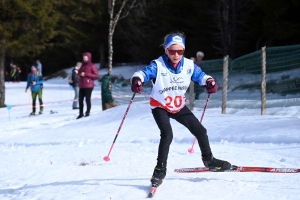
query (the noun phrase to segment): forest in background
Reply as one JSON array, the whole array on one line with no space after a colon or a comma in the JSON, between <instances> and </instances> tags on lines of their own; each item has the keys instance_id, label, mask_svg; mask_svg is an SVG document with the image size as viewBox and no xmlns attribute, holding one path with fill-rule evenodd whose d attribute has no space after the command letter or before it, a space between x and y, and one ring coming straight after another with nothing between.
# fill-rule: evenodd
<instances>
[{"instance_id":1,"label":"forest in background","mask_svg":"<svg viewBox=\"0 0 300 200\"><path fill-rule=\"evenodd\" d=\"M300 26L299 22L300 14L300 2L296 0L279 0L275 1L267 0L193 0L186 1L177 0L137 0L134 7L130 11L127 16L119 21L115 31L113 39L114 43L113 65L120 63L148 63L164 53L162 46L164 36L173 31L180 31L186 33L186 57L195 57L196 51L203 51L205 55L204 60L221 58L226 55L233 59L260 49L264 46L270 47L300 44ZM0 58L4 63L5 69L9 71L9 63L13 61L23 70L21 78L26 79L30 66L35 64L36 59L40 59L43 65L43 74L47 76L59 70L73 66L80 60L83 52L88 51L93 54L93 62L100 63L105 68L108 57L108 29L109 25L108 0L49 0L45 1L33 0L0 0ZM121 0L117 0L116 7L120 6Z\"/></svg>"}]
</instances>

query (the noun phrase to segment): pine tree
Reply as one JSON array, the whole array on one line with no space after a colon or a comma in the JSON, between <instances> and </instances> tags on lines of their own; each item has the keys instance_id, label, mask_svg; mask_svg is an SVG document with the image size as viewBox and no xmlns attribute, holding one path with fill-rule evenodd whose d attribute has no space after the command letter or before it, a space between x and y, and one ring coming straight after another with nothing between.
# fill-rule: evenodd
<instances>
[{"instance_id":1,"label":"pine tree","mask_svg":"<svg viewBox=\"0 0 300 200\"><path fill-rule=\"evenodd\" d=\"M55 10L56 0L50 0L44 1L38 0L2 0L0 8L0 107L5 107L5 94L4 75L5 67L4 65L6 56L15 57L28 56L35 57L41 53L46 47L50 39L56 35L55 27L59 19L59 15Z\"/></svg>"}]
</instances>

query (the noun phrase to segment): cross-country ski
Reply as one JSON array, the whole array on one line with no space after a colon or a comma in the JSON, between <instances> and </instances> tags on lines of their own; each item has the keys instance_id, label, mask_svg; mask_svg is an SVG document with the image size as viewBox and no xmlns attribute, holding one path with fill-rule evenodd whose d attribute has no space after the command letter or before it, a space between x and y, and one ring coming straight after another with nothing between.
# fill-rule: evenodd
<instances>
[{"instance_id":1,"label":"cross-country ski","mask_svg":"<svg viewBox=\"0 0 300 200\"><path fill-rule=\"evenodd\" d=\"M211 169L206 167L185 168L183 168L175 169L174 172L181 173L190 173L211 172L257 172L276 173L300 173L300 169L296 168L280 168L264 167L260 167L254 166L256 167L244 166L234 166L234 165L228 170L223 170L223 171Z\"/></svg>"}]
</instances>

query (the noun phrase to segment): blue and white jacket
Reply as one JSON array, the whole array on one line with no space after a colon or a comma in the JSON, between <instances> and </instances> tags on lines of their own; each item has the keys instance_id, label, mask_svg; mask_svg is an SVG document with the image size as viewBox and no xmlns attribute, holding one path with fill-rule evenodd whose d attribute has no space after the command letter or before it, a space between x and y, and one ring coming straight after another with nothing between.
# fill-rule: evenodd
<instances>
[{"instance_id":1,"label":"blue and white jacket","mask_svg":"<svg viewBox=\"0 0 300 200\"><path fill-rule=\"evenodd\" d=\"M43 87L43 77L40 75L35 74L31 73L28 76L26 90L30 87L31 87L31 91L34 92L36 92ZM34 85L32 85L33 80L35 82L37 83Z\"/></svg>"},{"instance_id":2,"label":"blue and white jacket","mask_svg":"<svg viewBox=\"0 0 300 200\"><path fill-rule=\"evenodd\" d=\"M142 70L134 73L132 77L138 77L140 78L142 82L147 82L151 80L156 78L157 74L157 66L155 61L152 61L151 63ZM213 78L204 72L203 72L201 68L195 64L194 65L194 70L191 79L193 81L201 86L206 85L206 80L209 78ZM181 59L176 68L176 69L169 63L167 55L163 55L162 57L164 62L166 66L170 71L171 72L175 74L179 74L182 70L182 66L184 65L184 57Z\"/></svg>"}]
</instances>

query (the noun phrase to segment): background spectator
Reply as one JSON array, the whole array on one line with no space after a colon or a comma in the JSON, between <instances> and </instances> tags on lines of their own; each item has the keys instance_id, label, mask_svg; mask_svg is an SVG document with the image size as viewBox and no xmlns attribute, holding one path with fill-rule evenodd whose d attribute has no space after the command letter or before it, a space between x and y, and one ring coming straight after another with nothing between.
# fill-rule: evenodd
<instances>
[{"instance_id":1,"label":"background spectator","mask_svg":"<svg viewBox=\"0 0 300 200\"><path fill-rule=\"evenodd\" d=\"M37 72L38 74L42 76L42 65L40 61L41 60L36 60L37 68L36 66Z\"/></svg>"},{"instance_id":2,"label":"background spectator","mask_svg":"<svg viewBox=\"0 0 300 200\"><path fill-rule=\"evenodd\" d=\"M78 72L79 77L79 115L77 119L84 117L83 112L84 106L83 101L85 97L85 99L87 108L85 113L85 117L87 117L90 115L91 105L91 96L94 86L94 80L98 79L98 70L96 66L92 61L92 54L86 51L83 55L83 63L81 67Z\"/></svg>"},{"instance_id":3,"label":"background spectator","mask_svg":"<svg viewBox=\"0 0 300 200\"><path fill-rule=\"evenodd\" d=\"M72 73L69 79L69 83L72 87L73 89L75 94L72 106L73 109L79 109L78 104L79 88L79 79L78 72L82 64L81 62L77 62L77 63L73 70L72 69Z\"/></svg>"},{"instance_id":4,"label":"background spectator","mask_svg":"<svg viewBox=\"0 0 300 200\"><path fill-rule=\"evenodd\" d=\"M199 50L196 54L195 64L201 68L203 70L204 70L203 67L203 62L202 60L204 56L204 53L200 51ZM195 100L199 100L199 96L201 92L202 93L204 92L204 88L197 84L194 84L194 90L195 96Z\"/></svg>"},{"instance_id":5,"label":"background spectator","mask_svg":"<svg viewBox=\"0 0 300 200\"><path fill-rule=\"evenodd\" d=\"M17 68L15 64L13 63L10 64L11 68L10 77L10 81L15 82L16 82L17 70Z\"/></svg>"}]
</instances>

